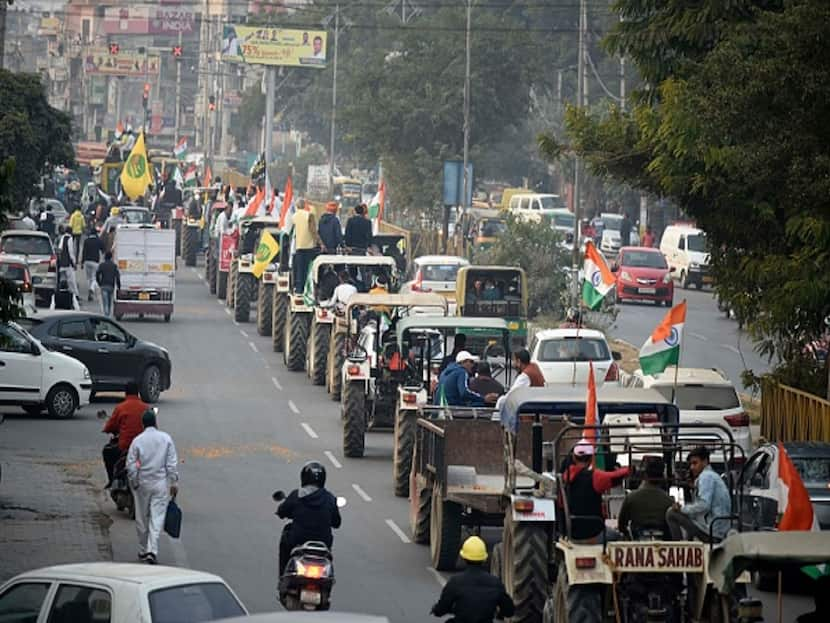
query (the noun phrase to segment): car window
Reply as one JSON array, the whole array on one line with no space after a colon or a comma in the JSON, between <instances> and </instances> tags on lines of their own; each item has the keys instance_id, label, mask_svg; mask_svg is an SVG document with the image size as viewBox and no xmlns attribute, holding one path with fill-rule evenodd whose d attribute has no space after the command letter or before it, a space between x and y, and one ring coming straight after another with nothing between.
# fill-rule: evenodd
<instances>
[{"instance_id":1,"label":"car window","mask_svg":"<svg viewBox=\"0 0 830 623\"><path fill-rule=\"evenodd\" d=\"M0 621L8 621L16 623L36 623L50 586L49 582L22 582L9 587L0 597Z\"/></svg>"},{"instance_id":2,"label":"car window","mask_svg":"<svg viewBox=\"0 0 830 623\"><path fill-rule=\"evenodd\" d=\"M122 216L127 223L132 224L140 224L149 222L148 216L148 212L141 210L122 210L121 212Z\"/></svg>"},{"instance_id":3,"label":"car window","mask_svg":"<svg viewBox=\"0 0 830 623\"><path fill-rule=\"evenodd\" d=\"M91 339L88 325L85 319L76 319L74 320L66 320L61 322L58 328L58 337L66 339L81 340L87 340Z\"/></svg>"},{"instance_id":4,"label":"car window","mask_svg":"<svg viewBox=\"0 0 830 623\"><path fill-rule=\"evenodd\" d=\"M611 356L605 341L597 338L573 337L568 337L544 340L541 345L537 359L542 362L599 361L611 360Z\"/></svg>"},{"instance_id":5,"label":"car window","mask_svg":"<svg viewBox=\"0 0 830 623\"><path fill-rule=\"evenodd\" d=\"M804 482L806 486L817 486L826 487L830 486L830 457L793 457L791 454L791 459L796 469Z\"/></svg>"},{"instance_id":6,"label":"car window","mask_svg":"<svg viewBox=\"0 0 830 623\"><path fill-rule=\"evenodd\" d=\"M706 252L706 239L704 234L695 234L693 235L688 235L686 238L686 243L688 251L699 252Z\"/></svg>"},{"instance_id":7,"label":"car window","mask_svg":"<svg viewBox=\"0 0 830 623\"><path fill-rule=\"evenodd\" d=\"M564 201L559 197L542 197L537 200L541 203L541 208L545 210L560 209L565 207ZM572 222L571 226L574 224ZM573 218L571 214L571 218Z\"/></svg>"},{"instance_id":8,"label":"car window","mask_svg":"<svg viewBox=\"0 0 830 623\"><path fill-rule=\"evenodd\" d=\"M92 325L92 331L95 341L113 343L125 343L128 341L127 334L119 327L110 321L98 318L91 318L90 322Z\"/></svg>"},{"instance_id":9,"label":"car window","mask_svg":"<svg viewBox=\"0 0 830 623\"><path fill-rule=\"evenodd\" d=\"M456 280L458 269L459 271L460 266L456 264L448 264L444 265L425 265L422 269L422 278L426 281L440 281L447 282Z\"/></svg>"},{"instance_id":10,"label":"car window","mask_svg":"<svg viewBox=\"0 0 830 623\"><path fill-rule=\"evenodd\" d=\"M637 251L627 251L622 254L620 265L628 267L643 267L661 269L666 269L667 265L662 253L657 252Z\"/></svg>"},{"instance_id":11,"label":"car window","mask_svg":"<svg viewBox=\"0 0 830 623\"><path fill-rule=\"evenodd\" d=\"M31 353L31 344L28 338L18 330L10 325L6 324L0 326L0 351L14 353Z\"/></svg>"},{"instance_id":12,"label":"car window","mask_svg":"<svg viewBox=\"0 0 830 623\"><path fill-rule=\"evenodd\" d=\"M679 409L684 410L706 411L734 409L740 407L740 401L735 389L730 386L714 385L678 385L676 392L676 403ZM673 385L660 385L653 388L658 391L669 401L673 401Z\"/></svg>"},{"instance_id":13,"label":"car window","mask_svg":"<svg viewBox=\"0 0 830 623\"><path fill-rule=\"evenodd\" d=\"M149 593L149 603L152 623L197 623L238 616L245 615L243 608L226 586L220 583L199 583L156 590Z\"/></svg>"},{"instance_id":14,"label":"car window","mask_svg":"<svg viewBox=\"0 0 830 623\"><path fill-rule=\"evenodd\" d=\"M111 616L111 597L108 592L99 588L79 585L61 584L59 587L49 613L48 623L109 623Z\"/></svg>"},{"instance_id":15,"label":"car window","mask_svg":"<svg viewBox=\"0 0 830 623\"><path fill-rule=\"evenodd\" d=\"M566 213L556 213L553 217L553 222L555 227L559 227L564 228L573 229L575 225L575 218L572 214Z\"/></svg>"},{"instance_id":16,"label":"car window","mask_svg":"<svg viewBox=\"0 0 830 623\"><path fill-rule=\"evenodd\" d=\"M614 215L604 215L601 217L603 222L604 228L608 230L619 231L621 228L622 216Z\"/></svg>"},{"instance_id":17,"label":"car window","mask_svg":"<svg viewBox=\"0 0 830 623\"><path fill-rule=\"evenodd\" d=\"M52 246L48 237L40 236L28 236L21 235L17 236L10 236L4 237L0 243L0 249L3 253L25 255L52 255Z\"/></svg>"}]
</instances>

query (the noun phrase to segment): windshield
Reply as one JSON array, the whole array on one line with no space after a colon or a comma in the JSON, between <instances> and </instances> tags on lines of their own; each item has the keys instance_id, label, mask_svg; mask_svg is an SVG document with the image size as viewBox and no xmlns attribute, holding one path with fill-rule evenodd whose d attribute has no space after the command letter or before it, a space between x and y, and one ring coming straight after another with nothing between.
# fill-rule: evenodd
<instances>
[{"instance_id":1,"label":"windshield","mask_svg":"<svg viewBox=\"0 0 830 623\"><path fill-rule=\"evenodd\" d=\"M621 266L626 267L643 267L659 269L666 269L667 265L664 256L659 252L635 251L628 251L623 253L622 257Z\"/></svg>"},{"instance_id":2,"label":"windshield","mask_svg":"<svg viewBox=\"0 0 830 623\"><path fill-rule=\"evenodd\" d=\"M704 234L688 235L687 238L687 250L695 252L706 252L706 238Z\"/></svg>"},{"instance_id":3,"label":"windshield","mask_svg":"<svg viewBox=\"0 0 830 623\"><path fill-rule=\"evenodd\" d=\"M480 232L481 236L489 237L496 236L506 231L507 227L503 221L495 220L484 221L481 225Z\"/></svg>"},{"instance_id":4,"label":"windshield","mask_svg":"<svg viewBox=\"0 0 830 623\"><path fill-rule=\"evenodd\" d=\"M610 360L611 356L607 345L604 340L596 338L574 337L565 337L546 340L542 342L537 360L541 362L602 361Z\"/></svg>"},{"instance_id":5,"label":"windshield","mask_svg":"<svg viewBox=\"0 0 830 623\"><path fill-rule=\"evenodd\" d=\"M819 485L826 488L830 483L830 457L795 457L791 455L792 462L804 482L807 486L814 485Z\"/></svg>"},{"instance_id":6,"label":"windshield","mask_svg":"<svg viewBox=\"0 0 830 623\"><path fill-rule=\"evenodd\" d=\"M9 236L2 239L2 253L25 255L39 255L52 256L52 246L48 237L38 236Z\"/></svg>"},{"instance_id":7,"label":"windshield","mask_svg":"<svg viewBox=\"0 0 830 623\"><path fill-rule=\"evenodd\" d=\"M225 585L217 582L184 585L152 591L148 596L152 623L198 623L245 615L243 608Z\"/></svg>"},{"instance_id":8,"label":"windshield","mask_svg":"<svg viewBox=\"0 0 830 623\"><path fill-rule=\"evenodd\" d=\"M120 213L122 217L128 224L141 224L150 222L148 211L140 210L124 210L123 207Z\"/></svg>"},{"instance_id":9,"label":"windshield","mask_svg":"<svg viewBox=\"0 0 830 623\"><path fill-rule=\"evenodd\" d=\"M448 282L455 281L460 266L456 264L446 264L442 265L424 265L421 270L423 281L433 281Z\"/></svg>"},{"instance_id":10,"label":"windshield","mask_svg":"<svg viewBox=\"0 0 830 623\"><path fill-rule=\"evenodd\" d=\"M680 410L707 411L734 409L740 407L740 401L734 388L729 386L679 385L676 392L676 404ZM673 385L661 385L653 387L668 400L672 401Z\"/></svg>"},{"instance_id":11,"label":"windshield","mask_svg":"<svg viewBox=\"0 0 830 623\"><path fill-rule=\"evenodd\" d=\"M616 215L604 215L601 217L603 222L604 228L608 230L619 231L621 228L622 216Z\"/></svg>"},{"instance_id":12,"label":"windshield","mask_svg":"<svg viewBox=\"0 0 830 623\"><path fill-rule=\"evenodd\" d=\"M546 210L560 209L565 207L564 203L560 197L556 196L547 196L545 197L540 197L539 201L541 205L541 209Z\"/></svg>"},{"instance_id":13,"label":"windshield","mask_svg":"<svg viewBox=\"0 0 830 623\"><path fill-rule=\"evenodd\" d=\"M555 227L560 228L566 228L569 230L573 230L575 223L575 218L573 214L567 213L557 213L553 215L553 223Z\"/></svg>"},{"instance_id":14,"label":"windshield","mask_svg":"<svg viewBox=\"0 0 830 623\"><path fill-rule=\"evenodd\" d=\"M360 184L354 183L343 183L341 184L336 184L334 188L334 194L342 197L355 198L360 198L361 194L361 188Z\"/></svg>"}]
</instances>

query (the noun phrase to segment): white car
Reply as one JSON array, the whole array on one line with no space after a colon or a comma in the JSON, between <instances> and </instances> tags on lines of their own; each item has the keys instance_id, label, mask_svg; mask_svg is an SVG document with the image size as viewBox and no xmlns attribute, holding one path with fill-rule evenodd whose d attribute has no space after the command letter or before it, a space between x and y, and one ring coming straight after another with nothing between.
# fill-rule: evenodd
<instances>
[{"instance_id":1,"label":"white car","mask_svg":"<svg viewBox=\"0 0 830 623\"><path fill-rule=\"evenodd\" d=\"M402 294L424 292L433 292L441 295L448 299L450 316L455 313L455 304L456 282L458 270L462 267L471 265L469 261L462 257L447 255L428 255L418 257L413 261L412 268L413 278L402 285L399 291Z\"/></svg>"},{"instance_id":2,"label":"white car","mask_svg":"<svg viewBox=\"0 0 830 623\"><path fill-rule=\"evenodd\" d=\"M44 408L55 418L71 418L79 407L89 404L92 382L90 372L83 363L64 354L50 351L36 339L15 323L0 324L0 404L20 406L31 415L40 414Z\"/></svg>"},{"instance_id":3,"label":"white car","mask_svg":"<svg viewBox=\"0 0 830 623\"><path fill-rule=\"evenodd\" d=\"M38 231L16 230L8 230L0 233L0 253L24 257L28 263L36 299L44 306L48 306L56 286L57 264L57 257L51 239L47 233Z\"/></svg>"},{"instance_id":4,"label":"white car","mask_svg":"<svg viewBox=\"0 0 830 623\"><path fill-rule=\"evenodd\" d=\"M627 386L652 388L658 391L669 401L675 401L678 406L681 424L718 424L730 430L735 442L743 450L743 458L740 451L736 451L736 459L747 458L753 453L750 420L742 405L740 398L734 386L724 373L716 369L696 368L678 368L677 373L677 385L675 393L675 367L669 367L662 373L654 375L645 375L638 369L627 382ZM712 451L711 461L716 464L723 463L723 453L719 451ZM711 436L718 429L702 429L701 433Z\"/></svg>"},{"instance_id":5,"label":"white car","mask_svg":"<svg viewBox=\"0 0 830 623\"><path fill-rule=\"evenodd\" d=\"M620 230L622 225L623 217L621 214L608 213L601 213L600 217L603 223L603 227L602 236L600 242L600 249L602 253L609 256L613 256L617 254L622 246ZM637 233L636 226L632 222L629 244L626 246L639 246L639 237Z\"/></svg>"},{"instance_id":6,"label":"white car","mask_svg":"<svg viewBox=\"0 0 830 623\"><path fill-rule=\"evenodd\" d=\"M592 329L561 328L538 331L533 338L529 349L532 361L538 365L545 379L546 386L566 384L570 385L587 386L590 361L593 365L595 383L598 388L607 383L619 383L619 368L616 361L620 359L619 353L612 352L603 333Z\"/></svg>"},{"instance_id":7,"label":"white car","mask_svg":"<svg viewBox=\"0 0 830 623\"><path fill-rule=\"evenodd\" d=\"M175 621L210 621L246 615L247 611L238 598L220 576L182 568L138 564L97 562L48 567L20 574L0 587L0 621L67 623L157 623Z\"/></svg>"}]
</instances>

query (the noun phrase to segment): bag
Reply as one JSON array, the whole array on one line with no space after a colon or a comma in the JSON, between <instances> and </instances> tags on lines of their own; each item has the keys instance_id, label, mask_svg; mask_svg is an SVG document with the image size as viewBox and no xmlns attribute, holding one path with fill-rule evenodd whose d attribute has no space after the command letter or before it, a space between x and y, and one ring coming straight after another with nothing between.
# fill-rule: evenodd
<instances>
[{"instance_id":1,"label":"bag","mask_svg":"<svg viewBox=\"0 0 830 623\"><path fill-rule=\"evenodd\" d=\"M172 538L179 538L180 536L182 520L182 513L180 508L176 503L174 499L171 499L168 504L165 517L164 526L164 531Z\"/></svg>"}]
</instances>

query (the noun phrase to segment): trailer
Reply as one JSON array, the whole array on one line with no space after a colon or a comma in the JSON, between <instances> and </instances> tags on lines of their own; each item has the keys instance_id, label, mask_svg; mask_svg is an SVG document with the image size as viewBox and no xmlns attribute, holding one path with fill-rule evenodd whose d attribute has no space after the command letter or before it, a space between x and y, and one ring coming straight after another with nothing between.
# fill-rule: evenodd
<instances>
[{"instance_id":1,"label":"trailer","mask_svg":"<svg viewBox=\"0 0 830 623\"><path fill-rule=\"evenodd\" d=\"M122 225L116 230L113 248L113 255L120 272L121 286L116 292L114 304L114 312L116 319L120 319L126 314L136 314L140 317L147 315L162 315L166 323L170 321L174 309L176 260L175 253L175 232L170 229L158 229L150 225Z\"/></svg>"}]
</instances>

